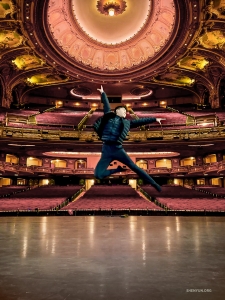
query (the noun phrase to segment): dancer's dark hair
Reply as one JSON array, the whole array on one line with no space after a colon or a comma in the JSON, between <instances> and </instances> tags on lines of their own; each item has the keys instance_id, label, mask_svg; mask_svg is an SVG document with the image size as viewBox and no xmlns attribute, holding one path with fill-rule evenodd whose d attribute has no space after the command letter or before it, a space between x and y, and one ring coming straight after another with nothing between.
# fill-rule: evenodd
<instances>
[{"instance_id":1,"label":"dancer's dark hair","mask_svg":"<svg viewBox=\"0 0 225 300\"><path fill-rule=\"evenodd\" d=\"M118 106L114 109L114 111L116 114L116 110L120 108L125 108L127 112L127 107L122 105Z\"/></svg>"}]
</instances>

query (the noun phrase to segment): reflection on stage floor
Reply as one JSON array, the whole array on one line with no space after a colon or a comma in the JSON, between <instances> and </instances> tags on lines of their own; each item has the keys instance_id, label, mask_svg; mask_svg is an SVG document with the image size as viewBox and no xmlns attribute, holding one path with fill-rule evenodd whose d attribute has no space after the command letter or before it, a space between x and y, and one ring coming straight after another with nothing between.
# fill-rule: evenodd
<instances>
[{"instance_id":1,"label":"reflection on stage floor","mask_svg":"<svg viewBox=\"0 0 225 300\"><path fill-rule=\"evenodd\" d=\"M225 227L225 217L162 217L132 216L125 218L118 216L113 217L95 216L76 217L72 216L60 217L0 217L0 300L96 300L101 299L114 300L169 300L204 299L223 300L225 296L225 241L224 237Z\"/></svg>"}]
</instances>

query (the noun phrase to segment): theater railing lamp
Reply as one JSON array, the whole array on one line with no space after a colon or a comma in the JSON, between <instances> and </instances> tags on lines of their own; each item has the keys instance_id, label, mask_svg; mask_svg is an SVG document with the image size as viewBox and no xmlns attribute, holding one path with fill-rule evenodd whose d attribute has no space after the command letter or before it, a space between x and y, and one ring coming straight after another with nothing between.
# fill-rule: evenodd
<instances>
[{"instance_id":1,"label":"theater railing lamp","mask_svg":"<svg viewBox=\"0 0 225 300\"><path fill-rule=\"evenodd\" d=\"M126 1L122 0L111 1L109 0L100 0L98 1L96 6L100 13L105 14L103 15L113 16L121 14L125 11L127 6Z\"/></svg>"}]
</instances>

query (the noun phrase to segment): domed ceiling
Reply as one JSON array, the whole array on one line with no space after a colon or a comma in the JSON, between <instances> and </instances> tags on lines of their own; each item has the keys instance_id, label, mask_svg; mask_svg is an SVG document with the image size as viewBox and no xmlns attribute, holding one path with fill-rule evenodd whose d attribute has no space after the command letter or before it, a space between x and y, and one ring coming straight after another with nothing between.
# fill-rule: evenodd
<instances>
[{"instance_id":1,"label":"domed ceiling","mask_svg":"<svg viewBox=\"0 0 225 300\"><path fill-rule=\"evenodd\" d=\"M114 72L129 70L137 66L143 66L147 63L150 64L160 51L168 47L174 27L176 17L174 1L164 0L142 0L141 5L139 0L126 0L126 10L119 15L110 16L102 13L97 9L96 1L89 0L83 1L75 1L55 0L49 2L47 13L47 24L50 33L55 42L65 54L77 64L84 65L92 69L100 71L108 70Z\"/></svg>"},{"instance_id":2,"label":"domed ceiling","mask_svg":"<svg viewBox=\"0 0 225 300\"><path fill-rule=\"evenodd\" d=\"M225 59L224 0L218 0L113 0L2 0L0 12L0 68L2 84L2 107L9 107L13 103L18 106L31 101L32 96L42 98L44 104L55 102L48 98L64 100L68 103L79 97L86 101L85 96L90 96L93 100L99 98L98 87L103 84L108 94L122 96L122 100L128 99L132 100L144 97L147 102L176 97L178 105L180 96L182 100L202 104L206 99L214 109L220 107L220 83L224 76ZM113 16L108 15L114 5Z\"/></svg>"}]
</instances>

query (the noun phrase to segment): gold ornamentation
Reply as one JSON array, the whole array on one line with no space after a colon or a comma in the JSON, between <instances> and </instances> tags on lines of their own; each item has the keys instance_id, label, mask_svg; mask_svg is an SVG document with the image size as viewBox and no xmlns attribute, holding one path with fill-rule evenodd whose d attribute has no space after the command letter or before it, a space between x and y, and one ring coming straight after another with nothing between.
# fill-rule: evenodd
<instances>
[{"instance_id":1,"label":"gold ornamentation","mask_svg":"<svg viewBox=\"0 0 225 300\"><path fill-rule=\"evenodd\" d=\"M205 10L208 14L211 19L213 14L217 16L218 19L225 19L225 4L224 0L211 0L207 6L206 5Z\"/></svg>"},{"instance_id":2,"label":"gold ornamentation","mask_svg":"<svg viewBox=\"0 0 225 300\"><path fill-rule=\"evenodd\" d=\"M41 59L34 55L22 55L17 57L12 61L16 66L18 69L23 70L27 70L32 69L43 66L45 62Z\"/></svg>"},{"instance_id":3,"label":"gold ornamentation","mask_svg":"<svg viewBox=\"0 0 225 300\"><path fill-rule=\"evenodd\" d=\"M207 32L200 37L199 40L200 44L204 47L210 49L215 49L215 48L219 49L223 49L225 42L225 34L220 30L215 30L213 31Z\"/></svg>"},{"instance_id":4,"label":"gold ornamentation","mask_svg":"<svg viewBox=\"0 0 225 300\"><path fill-rule=\"evenodd\" d=\"M99 0L101 1L98 1L96 6L97 8L100 12L101 13L105 15L109 15L112 16L116 15L121 14L126 10L127 4L126 6L126 1L122 0L110 1Z\"/></svg>"},{"instance_id":5,"label":"gold ornamentation","mask_svg":"<svg viewBox=\"0 0 225 300\"><path fill-rule=\"evenodd\" d=\"M9 14L11 14L11 18L13 14L16 10L15 6L13 5L12 0L2 0L0 3L0 18L7 18L5 17Z\"/></svg>"},{"instance_id":6,"label":"gold ornamentation","mask_svg":"<svg viewBox=\"0 0 225 300\"><path fill-rule=\"evenodd\" d=\"M174 85L177 86L191 86L194 84L195 80L187 76L174 73L168 73L161 75L152 79L156 82L157 82Z\"/></svg>"},{"instance_id":7,"label":"gold ornamentation","mask_svg":"<svg viewBox=\"0 0 225 300\"><path fill-rule=\"evenodd\" d=\"M15 31L5 30L0 30L0 49L14 48L20 46L24 41L24 40L23 36L22 36Z\"/></svg>"},{"instance_id":8,"label":"gold ornamentation","mask_svg":"<svg viewBox=\"0 0 225 300\"><path fill-rule=\"evenodd\" d=\"M200 70L204 70L207 65L209 64L209 61L204 58L205 57L194 55L196 56L188 56L183 58L178 62L178 66L185 69L196 71Z\"/></svg>"},{"instance_id":9,"label":"gold ornamentation","mask_svg":"<svg viewBox=\"0 0 225 300\"><path fill-rule=\"evenodd\" d=\"M68 80L68 77L67 77L63 75L49 73L45 73L43 74L38 74L34 75L26 80L27 84L31 86L38 85L50 85L55 83L64 82Z\"/></svg>"}]
</instances>

